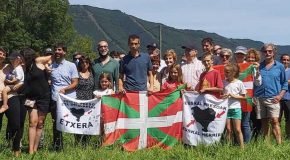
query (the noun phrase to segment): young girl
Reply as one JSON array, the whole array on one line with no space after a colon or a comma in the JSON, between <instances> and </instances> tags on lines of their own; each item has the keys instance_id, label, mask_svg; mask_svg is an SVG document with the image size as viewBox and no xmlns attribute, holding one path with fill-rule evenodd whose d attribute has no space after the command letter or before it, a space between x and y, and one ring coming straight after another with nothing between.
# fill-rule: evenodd
<instances>
[{"instance_id":1,"label":"young girl","mask_svg":"<svg viewBox=\"0 0 290 160\"><path fill-rule=\"evenodd\" d=\"M242 135L241 127L241 123L242 113L240 99L245 99L246 91L243 82L237 79L239 76L239 69L238 65L231 64L227 64L224 69L224 71L226 79L224 82L224 93L223 97L228 99L229 105L226 123L226 127L227 131L226 136L228 141L231 141L232 135L232 126L234 129L234 131L236 135L241 148L244 148L243 133Z\"/></svg>"},{"instance_id":2,"label":"young girl","mask_svg":"<svg viewBox=\"0 0 290 160\"><path fill-rule=\"evenodd\" d=\"M158 71L158 70L160 66L160 60L159 56L152 56L151 59L152 67L153 83L153 92L157 92L160 91L161 87L161 77L159 72ZM150 85L149 82L149 78L148 76L147 88L149 89Z\"/></svg>"},{"instance_id":3,"label":"young girl","mask_svg":"<svg viewBox=\"0 0 290 160\"><path fill-rule=\"evenodd\" d=\"M2 113L6 111L9 108L7 104L8 100L8 93L12 91L13 92L14 92L22 86L24 82L24 72L22 66L21 67L22 62L22 58L23 58L21 54L17 52L12 52L10 56L8 58L13 68L13 69L12 73L7 75L5 81L5 83L8 85L3 89L2 94L3 104L1 108L0 109L0 113Z\"/></svg>"},{"instance_id":4,"label":"young girl","mask_svg":"<svg viewBox=\"0 0 290 160\"><path fill-rule=\"evenodd\" d=\"M169 75L165 83L162 85L161 90L164 91L166 90L167 91L171 92L175 90L178 86L182 84L183 80L182 79L183 75L182 77L182 72L181 68L179 64L174 64L168 69L169 71Z\"/></svg>"},{"instance_id":5,"label":"young girl","mask_svg":"<svg viewBox=\"0 0 290 160\"><path fill-rule=\"evenodd\" d=\"M163 68L160 72L161 76L161 80L162 84L164 84L169 75L169 70L170 66L171 66L176 63L177 57L175 51L173 49L169 49L171 50L167 50L164 54L164 57L163 57L165 61L166 65L167 66Z\"/></svg>"},{"instance_id":6,"label":"young girl","mask_svg":"<svg viewBox=\"0 0 290 160\"><path fill-rule=\"evenodd\" d=\"M105 95L110 95L115 93L112 88L112 81L110 75L107 73L102 73L99 77L99 88L102 88L93 92L93 94L97 97L95 98L100 98Z\"/></svg>"}]
</instances>

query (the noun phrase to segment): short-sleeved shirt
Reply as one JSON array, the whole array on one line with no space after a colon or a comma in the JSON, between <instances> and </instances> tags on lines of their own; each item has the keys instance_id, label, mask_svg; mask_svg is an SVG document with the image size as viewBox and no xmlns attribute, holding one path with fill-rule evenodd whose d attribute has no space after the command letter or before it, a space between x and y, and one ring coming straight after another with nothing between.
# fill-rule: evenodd
<instances>
[{"instance_id":1,"label":"short-sleeved shirt","mask_svg":"<svg viewBox=\"0 0 290 160\"><path fill-rule=\"evenodd\" d=\"M265 61L262 62L259 68L260 69L260 73L262 77L262 84L259 86L254 86L254 95L255 97L266 98L271 98L276 96L279 95L282 90L288 91L288 84L285 73L285 69L283 65L279 62L275 60L273 65L268 69L267 70Z\"/></svg>"},{"instance_id":2,"label":"short-sleeved shirt","mask_svg":"<svg viewBox=\"0 0 290 160\"><path fill-rule=\"evenodd\" d=\"M283 99L288 100L290 100L290 86L288 83L288 90L285 94L283 98ZM290 68L286 68L288 69L285 69L285 72L287 81L289 81L290 79Z\"/></svg>"},{"instance_id":3,"label":"short-sleeved shirt","mask_svg":"<svg viewBox=\"0 0 290 160\"><path fill-rule=\"evenodd\" d=\"M199 83L196 87L196 88L198 91L205 88L217 87L218 88L223 88L223 84L221 76L219 71L214 69L212 70L207 72L203 72L200 77ZM210 94L215 96L219 98L221 94L213 91L207 91L206 94Z\"/></svg>"},{"instance_id":4,"label":"short-sleeved shirt","mask_svg":"<svg viewBox=\"0 0 290 160\"><path fill-rule=\"evenodd\" d=\"M23 69L21 65L18 65L17 67L13 69L12 74L12 75L16 76L14 77L20 82L18 83L22 83L23 85L24 81L24 73Z\"/></svg>"},{"instance_id":5,"label":"short-sleeved shirt","mask_svg":"<svg viewBox=\"0 0 290 160\"><path fill-rule=\"evenodd\" d=\"M125 75L124 88L129 91L146 91L147 89L147 77L148 71L152 70L152 64L149 55L145 53L138 53L140 54L136 57L133 57L130 53L126 55L120 63L120 73Z\"/></svg>"},{"instance_id":6,"label":"short-sleeved shirt","mask_svg":"<svg viewBox=\"0 0 290 160\"><path fill-rule=\"evenodd\" d=\"M72 84L72 79L77 78L79 78L78 72L75 64L64 59L59 63L54 62L51 66L52 70L51 75L51 87L52 99L55 101L57 101L57 97L60 89L64 88ZM66 95L73 98L76 98L76 93L75 89L71 90L65 92Z\"/></svg>"},{"instance_id":7,"label":"short-sleeved shirt","mask_svg":"<svg viewBox=\"0 0 290 160\"><path fill-rule=\"evenodd\" d=\"M119 62L110 57L110 59L107 63L103 65L101 59L100 61L100 58L95 60L92 68L94 73L95 87L95 89L100 89L99 86L99 76L103 73L108 73L110 75L112 82L113 85L114 83L114 87L117 91L118 87L119 71Z\"/></svg>"},{"instance_id":8,"label":"short-sleeved shirt","mask_svg":"<svg viewBox=\"0 0 290 160\"><path fill-rule=\"evenodd\" d=\"M237 79L235 81L231 82L229 82L225 80L224 82L224 86L225 94L230 94L228 93L235 95L242 95L247 93L245 92L247 92L243 83L243 82ZM229 109L241 108L241 105L240 100L230 97L228 101L229 105Z\"/></svg>"},{"instance_id":9,"label":"short-sleeved shirt","mask_svg":"<svg viewBox=\"0 0 290 160\"><path fill-rule=\"evenodd\" d=\"M181 67L183 76L183 80L185 83L189 83L192 87L194 89L198 83L199 82L199 78L201 74L204 70L204 66L201 61L196 58L189 62L188 62L181 64Z\"/></svg>"}]
</instances>

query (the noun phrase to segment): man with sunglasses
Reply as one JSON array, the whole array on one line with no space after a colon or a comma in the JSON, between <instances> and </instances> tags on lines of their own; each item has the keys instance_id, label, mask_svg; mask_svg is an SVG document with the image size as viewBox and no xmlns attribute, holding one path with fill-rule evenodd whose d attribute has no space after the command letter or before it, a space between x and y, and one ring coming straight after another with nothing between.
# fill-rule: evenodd
<instances>
[{"instance_id":1,"label":"man with sunglasses","mask_svg":"<svg viewBox=\"0 0 290 160\"><path fill-rule=\"evenodd\" d=\"M282 140L281 139L281 131L279 122L280 108L280 101L288 89L288 84L285 73L285 69L283 65L279 62L275 60L276 49L277 50L275 45L270 43L271 44L264 44L261 50L263 52L265 59L261 64L259 68L262 79L262 84L259 86L254 85L254 97L257 97L259 105L256 107L257 113L257 119L262 119L262 129L264 137L268 139L270 135L269 132L269 123L271 123L273 132L276 140L277 144L281 144Z\"/></svg>"},{"instance_id":2,"label":"man with sunglasses","mask_svg":"<svg viewBox=\"0 0 290 160\"><path fill-rule=\"evenodd\" d=\"M118 89L119 70L119 62L114 59L110 57L109 53L109 49L108 42L106 41L100 41L97 45L98 55L99 53L99 58L95 60L94 61L92 68L94 75L95 85L95 89L100 89L98 83L99 85L99 76L103 73L108 73L110 76L112 80L112 85L114 90Z\"/></svg>"},{"instance_id":3,"label":"man with sunglasses","mask_svg":"<svg viewBox=\"0 0 290 160\"><path fill-rule=\"evenodd\" d=\"M288 90L285 94L280 102L281 107L280 114L280 121L281 123L281 119L284 111L285 123L286 123L285 126L286 138L289 139L290 139L290 67L289 69L290 58L289 54L283 54L280 59L281 62L284 66L285 70L286 78L288 82Z\"/></svg>"}]
</instances>

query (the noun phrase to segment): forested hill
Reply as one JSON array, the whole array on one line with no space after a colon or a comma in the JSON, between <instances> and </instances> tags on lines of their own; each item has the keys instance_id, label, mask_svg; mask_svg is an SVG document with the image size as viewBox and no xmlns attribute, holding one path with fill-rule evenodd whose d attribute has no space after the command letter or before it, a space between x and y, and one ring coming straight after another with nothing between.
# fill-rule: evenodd
<instances>
[{"instance_id":1,"label":"forested hill","mask_svg":"<svg viewBox=\"0 0 290 160\"><path fill-rule=\"evenodd\" d=\"M94 42L104 39L108 40L110 45L110 51L115 50L127 52L128 51L127 42L128 35L133 34L138 34L141 38L141 44L143 52L147 44L151 42L155 42L159 43L159 27L161 24L162 36L162 50L170 49L174 49L179 55L183 52L180 47L183 44L190 42L194 43L199 49L199 53L201 53L201 40L206 37L211 37L214 39L215 43L228 48L234 49L236 46L241 45L248 47L258 48L258 49L262 46L263 42L247 39L236 39L226 38L215 33L209 33L204 31L198 30L188 30L178 29L158 23L151 22L144 20L138 18L127 14L118 10L111 10L88 6L82 5L71 5L69 8L69 13L73 18L74 26L78 33L90 36ZM290 53L290 45L287 46L278 46L278 51L281 55L281 53Z\"/></svg>"}]
</instances>

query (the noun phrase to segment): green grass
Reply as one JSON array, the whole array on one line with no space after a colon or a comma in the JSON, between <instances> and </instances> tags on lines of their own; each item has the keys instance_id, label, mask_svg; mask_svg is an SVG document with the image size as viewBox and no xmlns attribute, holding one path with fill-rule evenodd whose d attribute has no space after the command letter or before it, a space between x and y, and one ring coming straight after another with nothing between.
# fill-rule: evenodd
<instances>
[{"instance_id":1,"label":"green grass","mask_svg":"<svg viewBox=\"0 0 290 160\"><path fill-rule=\"evenodd\" d=\"M105 160L109 159L116 160L114 159L145 160L160 160L164 159L168 160L183 159L223 159L221 160L230 159L253 159L257 160L261 159L290 159L290 141L284 141L282 145L276 145L273 139L270 143L260 139L258 142L252 142L246 145L244 150L242 150L237 146L225 144L219 144L207 147L205 146L200 146L193 148L184 148L182 144L178 144L172 150L164 150L159 148L147 149L134 152L127 152L122 150L120 146L104 147L99 147L100 139L96 136L93 137L88 147L76 146L74 144L74 136L70 134L64 134L64 152L58 152L52 151L51 145L52 141L52 129L50 116L48 116L45 128L45 147L32 156L27 153L28 140L27 127L25 131L22 143L23 143L22 153L19 158L15 158L12 154L10 148L5 140L5 134L6 118L4 118L2 131L0 133L0 159L6 160L7 159L54 159L56 160L63 159L67 160L74 159L80 160L85 159L100 159ZM27 122L26 126L28 126Z\"/></svg>"}]
</instances>

